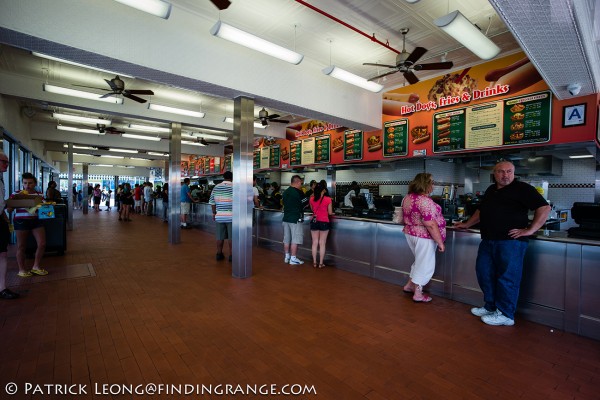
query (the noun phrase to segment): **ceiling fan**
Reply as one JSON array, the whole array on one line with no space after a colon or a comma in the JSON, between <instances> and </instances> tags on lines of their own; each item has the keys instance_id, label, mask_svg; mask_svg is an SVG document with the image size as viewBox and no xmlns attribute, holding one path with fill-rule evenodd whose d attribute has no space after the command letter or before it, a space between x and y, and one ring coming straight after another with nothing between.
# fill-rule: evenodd
<instances>
[{"instance_id":1,"label":"ceiling fan","mask_svg":"<svg viewBox=\"0 0 600 400\"><path fill-rule=\"evenodd\" d=\"M116 77L110 80L104 79L107 84L109 85L110 89L101 88L81 85L72 85L74 86L83 87L101 90L109 92L99 98L106 98L110 96L115 96L120 95L140 103L144 103L148 100L146 100L134 95L138 94L141 95L154 95L154 92L150 90L131 90L125 89L125 84L123 80L117 75Z\"/></svg>"},{"instance_id":2,"label":"ceiling fan","mask_svg":"<svg viewBox=\"0 0 600 400\"><path fill-rule=\"evenodd\" d=\"M231 3L229 0L209 0L220 10L224 10L228 8Z\"/></svg>"},{"instance_id":3,"label":"ceiling fan","mask_svg":"<svg viewBox=\"0 0 600 400\"><path fill-rule=\"evenodd\" d=\"M271 122L285 123L289 123L291 121L280 119L280 115L276 114L269 115L268 111L263 107L259 112L259 117L254 119L261 122L262 126L268 126L268 123Z\"/></svg>"},{"instance_id":4,"label":"ceiling fan","mask_svg":"<svg viewBox=\"0 0 600 400\"><path fill-rule=\"evenodd\" d=\"M453 62L443 62L422 64L416 63L428 50L420 46L415 48L412 53L408 53L405 48L406 34L409 32L409 28L402 28L400 31L403 36L403 47L401 52L396 57L396 65L391 65L375 63L363 63L363 65L392 68L393 70L380 74L368 80L372 81L397 72L402 72L407 81L411 84L419 82L419 80L413 71L448 69L453 67Z\"/></svg>"},{"instance_id":5,"label":"ceiling fan","mask_svg":"<svg viewBox=\"0 0 600 400\"><path fill-rule=\"evenodd\" d=\"M109 126L107 126L103 124L96 124L97 128L100 133L119 134L125 133L125 131L117 130L119 129Z\"/></svg>"}]
</instances>

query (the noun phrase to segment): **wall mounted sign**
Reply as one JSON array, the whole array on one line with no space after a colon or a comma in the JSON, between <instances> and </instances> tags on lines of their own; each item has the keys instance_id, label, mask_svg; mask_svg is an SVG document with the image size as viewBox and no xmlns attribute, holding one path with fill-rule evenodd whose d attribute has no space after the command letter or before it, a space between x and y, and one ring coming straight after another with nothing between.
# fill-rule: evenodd
<instances>
[{"instance_id":1,"label":"wall mounted sign","mask_svg":"<svg viewBox=\"0 0 600 400\"><path fill-rule=\"evenodd\" d=\"M290 163L289 161L290 166L297 166L301 165L302 149L302 141L300 140L296 140L298 141L294 141L290 142Z\"/></svg>"},{"instance_id":2,"label":"wall mounted sign","mask_svg":"<svg viewBox=\"0 0 600 400\"><path fill-rule=\"evenodd\" d=\"M408 119L401 119L399 120L385 122L383 128L383 156L388 157L403 156L407 155L407 145L409 124L408 123Z\"/></svg>"},{"instance_id":3,"label":"wall mounted sign","mask_svg":"<svg viewBox=\"0 0 600 400\"><path fill-rule=\"evenodd\" d=\"M582 103L563 107L563 111L562 128L571 127L581 125L585 125L586 121L586 103Z\"/></svg>"},{"instance_id":4,"label":"wall mounted sign","mask_svg":"<svg viewBox=\"0 0 600 400\"><path fill-rule=\"evenodd\" d=\"M315 163L326 163L326 164L330 162L330 145L331 139L330 135L322 135L324 136L319 136L315 138Z\"/></svg>"},{"instance_id":5,"label":"wall mounted sign","mask_svg":"<svg viewBox=\"0 0 600 400\"><path fill-rule=\"evenodd\" d=\"M363 132L359 130L348 130L344 132L344 161L362 160L363 156Z\"/></svg>"},{"instance_id":6,"label":"wall mounted sign","mask_svg":"<svg viewBox=\"0 0 600 400\"><path fill-rule=\"evenodd\" d=\"M269 167L274 168L279 168L280 164L280 146L281 145L278 144L270 146L270 156Z\"/></svg>"}]
</instances>

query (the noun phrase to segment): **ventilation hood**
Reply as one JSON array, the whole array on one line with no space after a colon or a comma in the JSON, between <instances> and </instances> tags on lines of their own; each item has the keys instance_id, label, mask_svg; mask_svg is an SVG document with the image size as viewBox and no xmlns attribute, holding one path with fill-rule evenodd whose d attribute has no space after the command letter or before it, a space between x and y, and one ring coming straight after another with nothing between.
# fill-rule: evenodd
<instances>
[{"instance_id":1,"label":"ventilation hood","mask_svg":"<svg viewBox=\"0 0 600 400\"><path fill-rule=\"evenodd\" d=\"M530 176L534 175L539 176L562 176L562 170L563 160L556 157L548 155L549 156L542 156L532 157L520 160L515 160L514 162L516 171L516 175L523 176Z\"/></svg>"}]
</instances>

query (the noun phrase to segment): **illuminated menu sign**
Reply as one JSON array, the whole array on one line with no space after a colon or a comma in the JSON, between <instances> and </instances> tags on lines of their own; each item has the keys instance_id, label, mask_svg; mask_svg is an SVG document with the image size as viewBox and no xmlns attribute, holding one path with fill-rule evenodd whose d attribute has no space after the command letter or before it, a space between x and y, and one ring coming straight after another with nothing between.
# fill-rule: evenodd
<instances>
[{"instance_id":1,"label":"illuminated menu sign","mask_svg":"<svg viewBox=\"0 0 600 400\"><path fill-rule=\"evenodd\" d=\"M314 138L310 138L302 141L302 151L301 164L304 165L314 164L315 160L315 142Z\"/></svg>"},{"instance_id":2,"label":"illuminated menu sign","mask_svg":"<svg viewBox=\"0 0 600 400\"><path fill-rule=\"evenodd\" d=\"M253 169L259 169L260 167L260 162L261 150L259 149L254 149L253 156Z\"/></svg>"},{"instance_id":3,"label":"illuminated menu sign","mask_svg":"<svg viewBox=\"0 0 600 400\"><path fill-rule=\"evenodd\" d=\"M324 136L315 137L315 163L330 163L330 145L331 139L329 135L322 135Z\"/></svg>"},{"instance_id":4,"label":"illuminated menu sign","mask_svg":"<svg viewBox=\"0 0 600 400\"><path fill-rule=\"evenodd\" d=\"M344 161L361 160L363 157L363 132L359 130L348 130L344 132Z\"/></svg>"},{"instance_id":5,"label":"illuminated menu sign","mask_svg":"<svg viewBox=\"0 0 600 400\"><path fill-rule=\"evenodd\" d=\"M232 155L229 155L225 157L225 170L228 171L232 171Z\"/></svg>"},{"instance_id":6,"label":"illuminated menu sign","mask_svg":"<svg viewBox=\"0 0 600 400\"><path fill-rule=\"evenodd\" d=\"M270 146L270 156L269 167L274 168L272 167L278 168L280 165L280 146L281 145L278 144Z\"/></svg>"},{"instance_id":7,"label":"illuminated menu sign","mask_svg":"<svg viewBox=\"0 0 600 400\"><path fill-rule=\"evenodd\" d=\"M290 166L297 166L301 165L302 149L302 141L298 140L299 141L291 141L290 144Z\"/></svg>"},{"instance_id":8,"label":"illuminated menu sign","mask_svg":"<svg viewBox=\"0 0 600 400\"><path fill-rule=\"evenodd\" d=\"M269 168L269 162L270 148L268 147L262 147L260 150L260 168L263 169Z\"/></svg>"},{"instance_id":9,"label":"illuminated menu sign","mask_svg":"<svg viewBox=\"0 0 600 400\"><path fill-rule=\"evenodd\" d=\"M512 145L523 145L550 141L551 119L551 92L540 92L494 102L476 105L441 113L436 113L433 120L434 136L433 151L437 153Z\"/></svg>"},{"instance_id":10,"label":"illuminated menu sign","mask_svg":"<svg viewBox=\"0 0 600 400\"><path fill-rule=\"evenodd\" d=\"M408 132L409 128L408 119L401 119L399 120L384 122L383 133L383 156L388 157L403 156L407 155L407 150Z\"/></svg>"},{"instance_id":11,"label":"illuminated menu sign","mask_svg":"<svg viewBox=\"0 0 600 400\"><path fill-rule=\"evenodd\" d=\"M211 158L207 157L205 157L204 160L204 174L208 174L211 172L210 168L211 162Z\"/></svg>"}]
</instances>

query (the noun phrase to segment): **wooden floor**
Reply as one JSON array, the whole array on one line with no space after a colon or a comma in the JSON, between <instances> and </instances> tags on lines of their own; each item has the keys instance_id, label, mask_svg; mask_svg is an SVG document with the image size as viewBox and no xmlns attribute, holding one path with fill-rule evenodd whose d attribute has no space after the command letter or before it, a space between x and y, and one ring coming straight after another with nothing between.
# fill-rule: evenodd
<instances>
[{"instance_id":1,"label":"wooden floor","mask_svg":"<svg viewBox=\"0 0 600 400\"><path fill-rule=\"evenodd\" d=\"M13 287L23 298L12 301L0 300L0 399L6 398L6 383L16 382L20 391L10 399L49 398L40 394L24 395L25 384L84 384L88 394L73 398L93 398L94 384L190 384L277 385L307 385L314 392L297 396L225 396L195 396L199 398L348 399L600 399L600 342L572 335L519 319L514 327L489 327L470 314L468 305L436 297L431 304L414 304L400 287L335 269L314 270L310 264L295 268L285 264L281 253L255 247L252 279L232 279L228 261L216 261L213 236L198 230L185 230L180 245L167 244L167 226L157 218L134 215L134 222L117 222L116 212L92 212L87 217L76 211L74 231L68 233L68 249L65 257L46 256L43 266L52 274L62 273L73 266L92 264L94 273L48 281L36 276ZM195 398L182 395L153 396L152 398ZM9 257L9 267L15 272L15 258ZM112 396L116 398L135 398L143 396Z\"/></svg>"}]
</instances>

